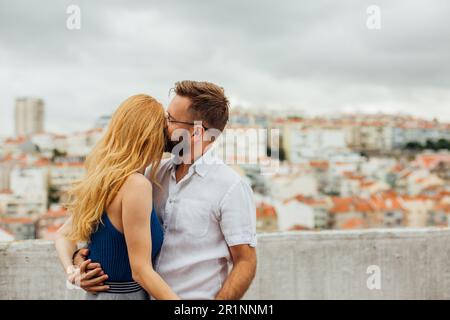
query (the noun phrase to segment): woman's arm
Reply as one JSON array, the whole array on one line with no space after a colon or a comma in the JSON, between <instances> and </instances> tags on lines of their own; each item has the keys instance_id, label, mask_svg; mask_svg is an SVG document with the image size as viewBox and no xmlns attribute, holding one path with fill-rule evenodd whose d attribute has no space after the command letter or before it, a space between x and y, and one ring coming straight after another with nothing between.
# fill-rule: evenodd
<instances>
[{"instance_id":1,"label":"woman's arm","mask_svg":"<svg viewBox=\"0 0 450 320\"><path fill-rule=\"evenodd\" d=\"M122 208L122 220L124 233L126 240L129 258L132 271L133 279L139 283L151 296L157 299L180 299L153 268L151 260L151 255L152 244L151 239L150 216L152 209L152 185L144 176L138 175L134 175L129 177L123 187Z\"/></svg>"},{"instance_id":2,"label":"woman's arm","mask_svg":"<svg viewBox=\"0 0 450 320\"><path fill-rule=\"evenodd\" d=\"M60 261L66 273L73 265L72 258L74 253L77 249L77 244L66 237L70 230L72 226L72 219L70 216L63 225L59 229L56 234L55 243L56 250Z\"/></svg>"},{"instance_id":3,"label":"woman's arm","mask_svg":"<svg viewBox=\"0 0 450 320\"><path fill-rule=\"evenodd\" d=\"M57 232L55 240L55 246L60 261L65 270L68 279L72 284L76 284L86 291L91 292L99 292L107 290L109 287L102 284L108 277L102 270L100 264L91 262L91 260L80 260L78 265L74 267L72 259L73 255L77 249L77 243L70 240L67 237L72 227L72 219L70 216ZM86 251L85 254L87 254L88 249L80 249Z\"/></svg>"}]
</instances>

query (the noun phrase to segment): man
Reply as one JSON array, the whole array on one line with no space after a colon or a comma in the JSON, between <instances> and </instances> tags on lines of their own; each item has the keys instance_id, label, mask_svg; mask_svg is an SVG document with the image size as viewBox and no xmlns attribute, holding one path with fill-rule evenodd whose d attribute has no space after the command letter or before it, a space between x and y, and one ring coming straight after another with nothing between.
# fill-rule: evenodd
<instances>
[{"instance_id":1,"label":"man","mask_svg":"<svg viewBox=\"0 0 450 320\"><path fill-rule=\"evenodd\" d=\"M162 188L155 187L153 197L155 209L163 223L165 239L154 268L181 299L241 299L249 286L256 272L256 212L251 189L241 177L213 154L213 140L223 131L228 120L229 104L222 88L210 82L182 81L175 84L175 96L170 103L167 110L168 137L181 137L181 142L177 144L170 144L170 149L175 156L161 163L157 176ZM107 277L95 262L86 263L87 249L83 249L75 254L74 263L81 266L81 286L85 291L94 292L105 290L103 283ZM234 265L229 273L229 261Z\"/></svg>"}]
</instances>

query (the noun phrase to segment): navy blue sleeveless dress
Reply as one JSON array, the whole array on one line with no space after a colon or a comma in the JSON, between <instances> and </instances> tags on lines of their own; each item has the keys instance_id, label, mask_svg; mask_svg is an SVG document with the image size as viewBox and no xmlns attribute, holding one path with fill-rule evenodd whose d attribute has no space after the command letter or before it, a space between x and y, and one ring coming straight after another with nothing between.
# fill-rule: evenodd
<instances>
[{"instance_id":1,"label":"navy blue sleeveless dress","mask_svg":"<svg viewBox=\"0 0 450 320\"><path fill-rule=\"evenodd\" d=\"M143 290L141 286L133 280L131 268L124 234L116 229L105 212L102 216L103 225L101 222L96 230L91 236L90 241L88 246L89 250L89 259L100 264L104 272L109 276L105 284L111 288L106 293L121 294L128 294ZM160 222L153 207L151 214L151 227L152 249L152 262L154 263L163 243L164 233Z\"/></svg>"}]
</instances>

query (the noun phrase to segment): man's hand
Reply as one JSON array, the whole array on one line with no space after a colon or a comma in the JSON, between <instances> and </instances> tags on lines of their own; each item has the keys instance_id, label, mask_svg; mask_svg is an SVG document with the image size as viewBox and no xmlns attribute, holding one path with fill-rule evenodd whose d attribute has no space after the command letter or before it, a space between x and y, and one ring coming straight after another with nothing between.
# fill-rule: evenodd
<instances>
[{"instance_id":1,"label":"man's hand","mask_svg":"<svg viewBox=\"0 0 450 320\"><path fill-rule=\"evenodd\" d=\"M88 249L82 249L77 252L73 260L73 265L79 268L79 273L77 277L70 274L68 278L71 283L78 285L85 291L93 293L105 291L110 288L104 284L108 277L101 268L100 264L92 262L90 259L86 260L88 255L89 251Z\"/></svg>"},{"instance_id":2,"label":"man's hand","mask_svg":"<svg viewBox=\"0 0 450 320\"><path fill-rule=\"evenodd\" d=\"M89 253L89 249L85 248L83 248L79 250L73 258L73 265L76 266L80 267L83 262L86 261Z\"/></svg>"}]
</instances>

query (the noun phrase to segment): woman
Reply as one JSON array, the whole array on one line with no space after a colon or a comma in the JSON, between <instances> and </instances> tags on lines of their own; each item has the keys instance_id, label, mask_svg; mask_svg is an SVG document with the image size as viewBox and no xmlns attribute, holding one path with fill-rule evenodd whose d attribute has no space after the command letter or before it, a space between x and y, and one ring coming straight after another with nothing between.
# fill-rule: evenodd
<instances>
[{"instance_id":1,"label":"woman","mask_svg":"<svg viewBox=\"0 0 450 320\"><path fill-rule=\"evenodd\" d=\"M166 121L163 106L150 96L139 94L126 99L115 112L104 136L86 159L86 175L69 193L70 201L67 206L71 214L70 218L59 231L55 244L61 261L66 271L72 266L71 258L67 256L67 247L75 248L77 242L84 241L88 242L89 260L100 263L101 267L109 278L103 283L109 287L108 291L96 294L86 293L86 299L147 299L147 293L156 299L179 299L176 295L152 267L152 261L161 248L163 234L162 229L152 205L152 187L158 187L154 171L150 173L150 182L144 175L145 167L158 168L164 150Z\"/></svg>"}]
</instances>

